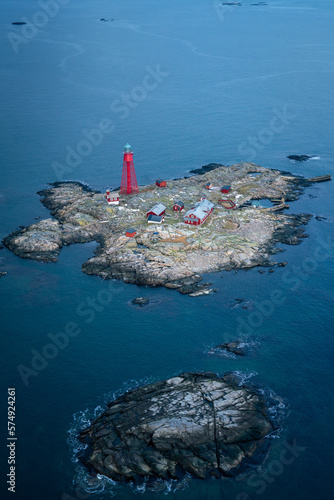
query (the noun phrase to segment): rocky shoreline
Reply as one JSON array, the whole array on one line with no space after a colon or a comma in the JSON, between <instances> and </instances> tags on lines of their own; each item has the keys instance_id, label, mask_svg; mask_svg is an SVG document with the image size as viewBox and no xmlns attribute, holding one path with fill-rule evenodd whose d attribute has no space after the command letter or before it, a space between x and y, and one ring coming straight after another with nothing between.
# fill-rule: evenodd
<instances>
[{"instance_id":1,"label":"rocky shoreline","mask_svg":"<svg viewBox=\"0 0 334 500\"><path fill-rule=\"evenodd\" d=\"M282 243L293 245L299 244L305 236L304 227L312 216L308 214L293 215L251 205L252 200L292 201L297 199L313 181L284 172L264 168L249 162L227 167L219 164L210 164L194 171L195 175L186 178L168 181L166 188L159 188L154 184L140 187L138 194L121 197L119 206L110 206L106 203L105 195L77 182L55 182L49 188L39 192L43 205L50 210L52 218L40 221L12 233L3 240L5 246L20 257L46 262L56 262L62 247L70 244L97 241L99 245L94 256L81 266L84 273L108 279L116 279L140 285L163 286L194 296L210 293L212 289L208 283L200 283L202 273L277 264L271 257L278 251L277 244ZM202 226L190 226L183 223L183 213L172 211L174 200L182 198L187 209L202 197L206 196L214 205L214 210ZM146 213L155 203L162 203L167 207L165 221L161 225L147 224ZM236 210L228 210L218 204L218 200L226 195L221 195L220 188L223 184L230 184L232 189L228 196L236 205ZM137 229L134 238L126 237L125 232L129 227ZM212 183L212 190L205 189L206 183Z\"/></svg>"},{"instance_id":2,"label":"rocky shoreline","mask_svg":"<svg viewBox=\"0 0 334 500\"><path fill-rule=\"evenodd\" d=\"M203 373L184 373L171 378L129 391L108 404L108 408L85 429L79 433L79 440L87 446L79 458L92 474L101 474L117 481L131 481L137 483L159 479L180 479L187 473L197 478L204 479L209 477L234 476L241 472L251 463L261 461L269 450L270 439L266 439L274 430L274 425L269 419L267 405L263 395L253 388L239 384L233 374L227 374L221 377L211 372Z\"/></svg>"}]
</instances>

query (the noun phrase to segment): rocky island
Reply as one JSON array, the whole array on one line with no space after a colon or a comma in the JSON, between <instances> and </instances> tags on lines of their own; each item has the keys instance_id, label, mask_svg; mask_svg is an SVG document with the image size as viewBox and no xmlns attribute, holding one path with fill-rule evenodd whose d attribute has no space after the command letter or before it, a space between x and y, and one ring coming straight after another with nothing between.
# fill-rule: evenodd
<instances>
[{"instance_id":1,"label":"rocky island","mask_svg":"<svg viewBox=\"0 0 334 500\"><path fill-rule=\"evenodd\" d=\"M99 244L94 256L82 265L83 272L107 279L117 279L140 285L163 286L194 296L210 292L209 285L201 283L201 274L226 269L274 265L271 256L277 252L277 243L298 244L305 235L302 226L306 224L311 216L307 214L285 214L286 202L296 200L304 189L318 178L309 179L249 163L226 166L212 163L196 171L191 177L167 181L166 187L159 187L155 184L139 187L139 193L121 196L119 205L108 205L105 194L93 190L79 182L55 182L49 188L39 192L42 202L51 212L52 218L40 221L14 232L4 239L3 244L20 257L55 263L62 246L96 240ZM203 224L197 226L184 224L184 212L206 197L214 208ZM148 224L147 214L155 204L163 204L166 209L163 224ZM254 206L253 200L271 200L277 206L268 207ZM183 200L185 211L174 211L172 207L176 200ZM222 185L229 185L229 194L221 194ZM222 204L221 198L227 199L227 205ZM131 227L133 231L130 238L127 232Z\"/></svg>"},{"instance_id":2,"label":"rocky island","mask_svg":"<svg viewBox=\"0 0 334 500\"><path fill-rule=\"evenodd\" d=\"M267 407L263 396L253 388L239 385L231 373L222 377L210 372L203 373L186 373L127 392L108 404L108 408L85 429L80 432L79 439L88 446L80 458L93 475L98 473L119 481L138 481L159 479L181 479L186 472L202 480L209 477L233 476L242 471L245 465L262 459L268 450L270 440L264 439L275 429L267 414Z\"/></svg>"}]
</instances>

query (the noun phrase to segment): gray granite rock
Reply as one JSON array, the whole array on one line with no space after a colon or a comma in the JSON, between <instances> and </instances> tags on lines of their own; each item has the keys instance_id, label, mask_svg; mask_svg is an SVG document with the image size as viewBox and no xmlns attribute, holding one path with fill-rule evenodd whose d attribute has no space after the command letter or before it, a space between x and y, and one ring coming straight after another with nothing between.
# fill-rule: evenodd
<instances>
[{"instance_id":1,"label":"gray granite rock","mask_svg":"<svg viewBox=\"0 0 334 500\"><path fill-rule=\"evenodd\" d=\"M145 478L177 479L188 473L198 478L217 477L221 475L232 476L242 470L242 465L256 458L268 448L269 440L264 438L273 431L273 426L268 417L266 403L263 396L252 388L239 385L232 374L220 377L210 372L203 373L184 373L178 376L129 391L109 404L107 409L79 434L79 439L88 446L80 459L92 472L102 474L116 480L139 481Z\"/></svg>"}]
</instances>

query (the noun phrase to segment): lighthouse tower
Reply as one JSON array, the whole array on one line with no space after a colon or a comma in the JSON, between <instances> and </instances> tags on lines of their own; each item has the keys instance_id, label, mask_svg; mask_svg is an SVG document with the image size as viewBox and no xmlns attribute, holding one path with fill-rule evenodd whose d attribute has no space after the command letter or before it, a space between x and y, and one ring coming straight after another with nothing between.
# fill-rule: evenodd
<instances>
[{"instance_id":1,"label":"lighthouse tower","mask_svg":"<svg viewBox=\"0 0 334 500\"><path fill-rule=\"evenodd\" d=\"M130 194L138 192L138 186L134 167L133 158L133 153L129 144L124 147L124 152L123 167L121 183L120 194Z\"/></svg>"}]
</instances>

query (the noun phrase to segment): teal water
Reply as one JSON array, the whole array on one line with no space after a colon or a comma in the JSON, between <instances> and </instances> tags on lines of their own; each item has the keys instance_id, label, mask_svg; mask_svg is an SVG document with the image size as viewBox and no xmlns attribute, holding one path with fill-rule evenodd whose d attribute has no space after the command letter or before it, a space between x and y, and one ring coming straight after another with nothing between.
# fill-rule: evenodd
<instances>
[{"instance_id":1,"label":"teal water","mask_svg":"<svg viewBox=\"0 0 334 500\"><path fill-rule=\"evenodd\" d=\"M284 252L276 257L289 265L261 275L256 269L205 276L219 290L216 294L195 299L164 289L151 289L85 276L80 265L93 254L95 243L64 248L56 264L43 264L19 259L6 250L0 250L0 269L9 273L0 279L2 331L2 473L1 494L7 496L6 387L16 387L17 464L17 499L108 498L113 495L127 500L141 494L145 500L165 495L181 499L310 499L331 497L333 378L333 191L332 182L310 186L301 199L290 204L290 213L308 212L327 219L320 221L312 219L307 227L308 238L297 247L282 246ZM157 177L180 177L192 169L212 161L229 164L250 159L261 165L308 176L333 173L332 117L333 113L333 6L331 1L269 1L267 7L254 7L247 0L242 7L222 8L214 1L153 2L68 1L27 43L21 43L15 53L7 34L21 34L22 27L10 25L24 16L31 20L41 8L37 1L2 1L1 32L1 182L0 187L1 239L17 227L50 215L35 193L52 181L68 179L83 180L96 189L119 185L123 145L129 141L133 148L138 182L150 182ZM277 400L273 408L281 430L272 440L272 451L265 465L252 477L204 481L186 479L183 484L161 484L161 491L141 490L100 480L88 486L88 476L75 460L75 432L121 390L191 370L238 371L242 379L252 382ZM104 118L112 121L114 128L81 162L59 178L54 161L66 166L66 147L75 148L85 138L82 131L95 129ZM65 347L52 352L47 365L23 381L17 367L31 367L32 357L45 349L51 338L75 322L76 333ZM255 345L250 355L239 359L209 355L212 346L238 337ZM159 66L163 73L160 83L141 100L131 100L127 113L119 110L122 93L143 97L144 78ZM310 154L318 158L304 163L290 163L285 157L290 154ZM152 299L149 307L139 309L129 304L138 294ZM281 462L282 452L294 441L297 445L289 463ZM248 309L237 308L235 298L243 298ZM88 312L92 300L96 300L98 310ZM99 22L100 17L116 19L112 22ZM274 306L267 303L272 297L279 297Z\"/></svg>"}]
</instances>

